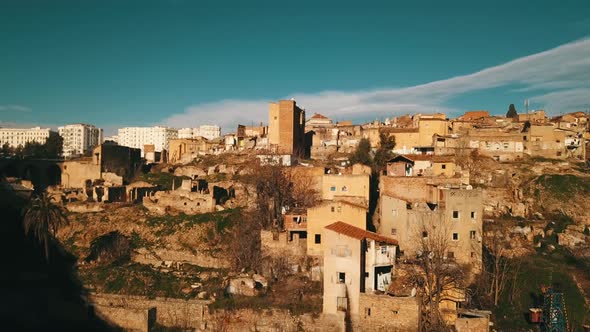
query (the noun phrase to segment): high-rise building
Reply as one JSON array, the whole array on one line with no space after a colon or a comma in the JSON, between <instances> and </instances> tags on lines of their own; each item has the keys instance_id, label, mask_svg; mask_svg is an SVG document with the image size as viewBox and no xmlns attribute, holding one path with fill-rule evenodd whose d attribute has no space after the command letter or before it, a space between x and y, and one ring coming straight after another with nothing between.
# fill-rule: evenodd
<instances>
[{"instance_id":1,"label":"high-rise building","mask_svg":"<svg viewBox=\"0 0 590 332\"><path fill-rule=\"evenodd\" d=\"M184 139L191 138L203 137L209 140L217 138L221 136L221 128L216 125L202 125L195 128L184 128L178 130L178 138Z\"/></svg>"},{"instance_id":2,"label":"high-rise building","mask_svg":"<svg viewBox=\"0 0 590 332\"><path fill-rule=\"evenodd\" d=\"M124 146L141 149L142 157L144 154L144 145L149 144L154 145L156 152L161 152L169 149L169 139L178 138L178 130L176 129L165 127L156 126L154 127L127 127L119 129L117 137L119 145Z\"/></svg>"},{"instance_id":3,"label":"high-rise building","mask_svg":"<svg viewBox=\"0 0 590 332\"><path fill-rule=\"evenodd\" d=\"M45 128L35 127L33 128L0 128L0 146L7 143L11 148L16 148L20 146L24 147L27 142L36 142L40 144L44 144L49 136L50 128Z\"/></svg>"},{"instance_id":4,"label":"high-rise building","mask_svg":"<svg viewBox=\"0 0 590 332\"><path fill-rule=\"evenodd\" d=\"M296 155L302 156L305 152L305 111L297 106L295 100L281 100L277 103L271 102L269 113L269 123L268 136L271 149L276 149L277 153Z\"/></svg>"},{"instance_id":5,"label":"high-rise building","mask_svg":"<svg viewBox=\"0 0 590 332\"><path fill-rule=\"evenodd\" d=\"M82 155L93 148L101 144L103 139L103 130L92 125L84 124L70 124L58 128L58 133L63 139L63 156L67 158L73 156Z\"/></svg>"}]
</instances>

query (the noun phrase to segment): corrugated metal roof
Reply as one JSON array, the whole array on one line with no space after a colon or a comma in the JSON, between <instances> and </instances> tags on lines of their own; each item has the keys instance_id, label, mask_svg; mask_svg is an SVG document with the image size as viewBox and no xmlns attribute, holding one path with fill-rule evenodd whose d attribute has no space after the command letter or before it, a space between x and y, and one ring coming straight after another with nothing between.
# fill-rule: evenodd
<instances>
[{"instance_id":1,"label":"corrugated metal roof","mask_svg":"<svg viewBox=\"0 0 590 332\"><path fill-rule=\"evenodd\" d=\"M397 245L398 241L394 239L382 236L372 232L367 231L362 229L340 221L329 225L325 227L325 228L344 235L361 240L366 239L371 239L379 242L383 242L395 245Z\"/></svg>"}]
</instances>

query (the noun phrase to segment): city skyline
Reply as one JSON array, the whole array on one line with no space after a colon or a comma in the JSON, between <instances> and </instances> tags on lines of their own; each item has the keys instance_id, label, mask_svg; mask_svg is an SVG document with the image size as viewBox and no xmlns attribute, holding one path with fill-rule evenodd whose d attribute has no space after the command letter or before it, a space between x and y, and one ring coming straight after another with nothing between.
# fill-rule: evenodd
<instances>
[{"instance_id":1,"label":"city skyline","mask_svg":"<svg viewBox=\"0 0 590 332\"><path fill-rule=\"evenodd\" d=\"M530 99L530 109L543 108L551 115L589 109L590 41L588 35L590 6L581 0L565 6L549 2L537 3L535 8L519 3L498 2L484 7L458 2L429 5L433 10L424 11L412 5L392 5L376 1L362 8L349 3L330 6L301 2L288 8L278 8L271 3L231 4L217 5L187 1L109 2L79 4L67 1L45 3L33 1L34 6L9 1L1 5L0 36L5 42L5 51L0 56L0 126L55 127L69 123L89 123L105 129L105 136L112 135L120 127L162 125L180 128L210 123L220 125L224 132L232 131L235 125L267 122L268 101L292 98L311 115L316 112L341 120L367 121L409 113L444 112L454 117L468 110L487 109L493 114L505 114L509 104L514 103L519 111L524 111L523 99ZM321 28L313 25L322 21Z\"/></svg>"}]
</instances>

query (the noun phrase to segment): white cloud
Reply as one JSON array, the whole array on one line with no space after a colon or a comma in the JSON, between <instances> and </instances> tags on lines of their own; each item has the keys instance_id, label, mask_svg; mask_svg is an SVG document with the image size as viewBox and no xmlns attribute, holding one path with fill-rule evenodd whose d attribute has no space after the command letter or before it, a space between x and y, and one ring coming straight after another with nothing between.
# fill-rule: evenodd
<instances>
[{"instance_id":1,"label":"white cloud","mask_svg":"<svg viewBox=\"0 0 590 332\"><path fill-rule=\"evenodd\" d=\"M0 112L16 112L20 113L25 112L30 112L33 111L29 108L24 106L18 105L0 105Z\"/></svg>"},{"instance_id":2,"label":"white cloud","mask_svg":"<svg viewBox=\"0 0 590 332\"><path fill-rule=\"evenodd\" d=\"M371 118L418 112L441 112L452 113L458 111L446 105L450 99L469 92L501 87L518 87L512 91L538 94L530 99L540 107L544 107L550 112L575 111L588 108L590 103L590 39L586 38L539 53L524 57L470 74L409 87L347 92L339 91L327 91L310 94L295 93L281 98L295 98L298 104L307 108L309 112L318 112L339 119L364 116ZM190 106L182 113L174 115L164 120L167 125L185 127L206 123L216 123L222 125L226 131L232 131L237 123L245 124L267 122L268 100L225 100L212 103Z\"/></svg>"}]
</instances>

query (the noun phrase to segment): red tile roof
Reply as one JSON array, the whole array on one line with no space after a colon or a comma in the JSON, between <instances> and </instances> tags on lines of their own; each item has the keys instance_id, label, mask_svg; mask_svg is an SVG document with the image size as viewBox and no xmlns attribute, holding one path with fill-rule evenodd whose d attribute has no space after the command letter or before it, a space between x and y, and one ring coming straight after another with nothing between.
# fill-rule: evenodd
<instances>
[{"instance_id":1,"label":"red tile roof","mask_svg":"<svg viewBox=\"0 0 590 332\"><path fill-rule=\"evenodd\" d=\"M310 118L315 119L328 119L327 117L318 113L316 113Z\"/></svg>"},{"instance_id":2,"label":"red tile roof","mask_svg":"<svg viewBox=\"0 0 590 332\"><path fill-rule=\"evenodd\" d=\"M362 229L340 221L329 225L325 227L325 228L344 235L361 240L366 239L371 239L379 242L383 242L395 245L397 245L398 241L394 239L382 236L372 232L367 231Z\"/></svg>"}]
</instances>

